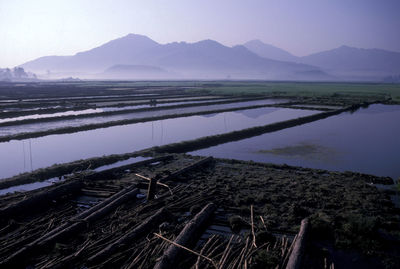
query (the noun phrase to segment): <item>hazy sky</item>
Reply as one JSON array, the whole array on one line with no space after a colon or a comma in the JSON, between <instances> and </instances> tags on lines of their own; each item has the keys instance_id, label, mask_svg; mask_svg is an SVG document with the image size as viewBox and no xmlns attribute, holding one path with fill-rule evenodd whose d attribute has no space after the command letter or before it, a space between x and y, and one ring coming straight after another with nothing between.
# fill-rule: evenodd
<instances>
[{"instance_id":1,"label":"hazy sky","mask_svg":"<svg viewBox=\"0 0 400 269\"><path fill-rule=\"evenodd\" d=\"M44 55L69 55L92 48L113 39L132 33L146 35L160 43L176 41L194 42L205 39L213 39L229 46L243 43L252 39L258 39L287 50L299 56L344 45L367 48L382 48L400 52L400 0L182 0L0 0L0 67L11 67Z\"/></svg>"}]
</instances>

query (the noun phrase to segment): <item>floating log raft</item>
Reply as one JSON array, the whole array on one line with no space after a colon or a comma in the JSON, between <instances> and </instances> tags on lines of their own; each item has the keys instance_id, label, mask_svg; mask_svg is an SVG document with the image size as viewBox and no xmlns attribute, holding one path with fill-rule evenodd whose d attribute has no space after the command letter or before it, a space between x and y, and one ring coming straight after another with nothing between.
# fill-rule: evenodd
<instances>
[{"instance_id":1,"label":"floating log raft","mask_svg":"<svg viewBox=\"0 0 400 269\"><path fill-rule=\"evenodd\" d=\"M191 244L194 238L198 237L200 230L209 219L212 215L216 209L216 206L212 203L210 203L204 207L184 228L177 237L174 242L175 243L182 246L187 247ZM174 266L176 259L179 255L181 253L182 249L175 245L171 245L164 253L160 259L155 266L154 269L161 269L174 268Z\"/></svg>"},{"instance_id":2,"label":"floating log raft","mask_svg":"<svg viewBox=\"0 0 400 269\"><path fill-rule=\"evenodd\" d=\"M33 214L20 214L14 219L4 219L0 225L1 244L0 253L0 268L24 268L28 266L38 268L153 268L156 263L167 268L242 268L268 264L275 268L286 268L290 256L295 269L298 265L321 264L324 258L319 251L307 253L307 249L301 250L311 242L293 239L294 234L301 238L306 228L299 229L300 224L299 213L303 214L302 206L291 208L301 200L314 201L314 197L319 197L319 203L307 203L307 212L317 212L324 208L331 209L323 217L330 221L343 211L347 214L363 214L363 208L369 208L383 220L383 225L392 224L394 208L390 203L390 198L378 191L375 187L365 183L365 175L286 166L217 159L205 169L200 167L179 175L190 164L202 162L203 158L174 154L174 161L141 167L130 172L118 171L103 180L86 180L82 174L83 186L75 196L68 196L61 202L45 204L43 211ZM135 202L135 188L147 189L151 176L158 179L168 171L177 171L166 184L158 182L157 198L149 201L142 195L138 195L141 202ZM209 202L218 203L218 210L214 210L215 217L191 234L190 228L197 213ZM2 202L3 207L38 194L43 190L4 196ZM232 224L238 216L240 228L251 227L247 237L232 235ZM99 203L99 199L80 195L91 192L116 194ZM70 179L62 183L47 188L47 191L78 179ZM76 209L89 206L89 209L79 214ZM254 197L254 190L264 196ZM144 185L135 175L146 180ZM376 238L377 242L383 243L387 240ZM361 202L354 197L365 197ZM164 216L163 207L169 211ZM341 231L341 226L333 226ZM268 199L272 194L275 199ZM349 223L347 218L342 223ZM181 237L186 233L186 240ZM257 203L253 209L252 203Z\"/></svg>"},{"instance_id":3,"label":"floating log raft","mask_svg":"<svg viewBox=\"0 0 400 269\"><path fill-rule=\"evenodd\" d=\"M95 221L103 217L118 206L131 199L136 197L139 192L140 191L132 186L125 189L106 200L73 218L68 222L49 232L19 250L0 263L0 267L5 266L17 266L26 261L28 257L34 253L39 253L53 243L83 229Z\"/></svg>"}]
</instances>

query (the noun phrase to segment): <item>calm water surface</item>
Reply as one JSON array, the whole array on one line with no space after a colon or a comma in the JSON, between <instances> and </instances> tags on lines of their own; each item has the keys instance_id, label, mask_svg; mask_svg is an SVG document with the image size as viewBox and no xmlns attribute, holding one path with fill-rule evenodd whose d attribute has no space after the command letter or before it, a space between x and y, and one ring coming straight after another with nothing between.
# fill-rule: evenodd
<instances>
[{"instance_id":1,"label":"calm water surface","mask_svg":"<svg viewBox=\"0 0 400 269\"><path fill-rule=\"evenodd\" d=\"M14 140L9 142L0 143L0 178L6 178L25 171L49 166L56 163L62 163L90 157L130 152L154 146L194 139L205 136L218 134L295 118L314 114L319 112L315 111L281 108L258 108L238 111L171 119L104 128L70 134L52 135L37 138L18 141Z\"/></svg>"},{"instance_id":2,"label":"calm water surface","mask_svg":"<svg viewBox=\"0 0 400 269\"><path fill-rule=\"evenodd\" d=\"M0 123L18 122L18 121L30 119L36 119L55 118L64 116L81 115L87 115L105 112L116 111L121 111L133 109L137 109L157 107L161 107L178 105L187 104L193 104L208 103L213 101L208 100L206 101L186 101L178 102L162 103L137 105L118 107L107 106L99 108L88 109L74 110L70 110L62 112L46 113L41 114L37 114L33 111L34 112L30 115L19 116L13 117L0 119Z\"/></svg>"},{"instance_id":3,"label":"calm water surface","mask_svg":"<svg viewBox=\"0 0 400 269\"><path fill-rule=\"evenodd\" d=\"M95 117L63 120L63 119L50 122L34 123L12 126L4 126L0 127L0 136L12 135L24 132L32 132L43 131L58 128L67 127L74 127L91 124L96 124L113 121L142 118L147 117L152 117L185 113L190 113L221 109L233 108L256 105L273 104L283 102L286 100L270 99L266 99L264 100L260 100L241 102L213 105L198 106L164 110L133 112L122 114L106 116L99 116ZM163 106L167 104L159 104ZM139 106L135 107L139 109Z\"/></svg>"},{"instance_id":4,"label":"calm water surface","mask_svg":"<svg viewBox=\"0 0 400 269\"><path fill-rule=\"evenodd\" d=\"M190 154L205 155L211 155L217 157L238 159L281 164L285 163L291 165L342 171L355 171L382 176L389 176L395 179L400 178L400 106L390 106L377 104L365 109L361 109L352 114L345 113L322 120L299 126L235 142L228 143L194 152Z\"/></svg>"}]
</instances>

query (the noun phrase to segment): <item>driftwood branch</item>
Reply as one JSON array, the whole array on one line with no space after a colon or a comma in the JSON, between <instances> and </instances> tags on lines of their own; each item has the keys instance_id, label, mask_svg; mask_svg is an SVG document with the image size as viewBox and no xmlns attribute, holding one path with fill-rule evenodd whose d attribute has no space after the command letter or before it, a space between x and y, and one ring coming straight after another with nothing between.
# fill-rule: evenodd
<instances>
[{"instance_id":1,"label":"driftwood branch","mask_svg":"<svg viewBox=\"0 0 400 269\"><path fill-rule=\"evenodd\" d=\"M302 257L304 253L304 252L309 225L309 221L308 218L302 220L299 233L297 235L296 240L294 243L294 245L287 264L286 269L299 269L301 266Z\"/></svg>"},{"instance_id":2,"label":"driftwood branch","mask_svg":"<svg viewBox=\"0 0 400 269\"><path fill-rule=\"evenodd\" d=\"M166 238L159 234L155 233L154 234L154 235L177 247L185 250L189 252L198 256L199 257L209 261L215 268L219 268L217 266L217 263L210 258L188 248L177 243Z\"/></svg>"},{"instance_id":3,"label":"driftwood branch","mask_svg":"<svg viewBox=\"0 0 400 269\"><path fill-rule=\"evenodd\" d=\"M181 252L182 248L177 246L178 245L183 246L187 248L193 242L193 238L195 238L199 236L200 231L212 215L216 208L216 207L213 203L209 203L187 224L177 237L174 242L175 244L171 245L164 253L155 266L154 269L162 269L173 268L177 258Z\"/></svg>"}]
</instances>

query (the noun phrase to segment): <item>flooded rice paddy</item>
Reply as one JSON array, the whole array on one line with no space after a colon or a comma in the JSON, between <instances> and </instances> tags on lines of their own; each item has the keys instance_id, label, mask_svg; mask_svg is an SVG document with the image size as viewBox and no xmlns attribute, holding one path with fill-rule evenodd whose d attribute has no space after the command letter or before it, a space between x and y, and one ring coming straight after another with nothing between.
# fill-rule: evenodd
<instances>
[{"instance_id":1,"label":"flooded rice paddy","mask_svg":"<svg viewBox=\"0 0 400 269\"><path fill-rule=\"evenodd\" d=\"M291 165L340 171L355 171L382 176L389 176L395 179L400 178L400 145L399 141L400 133L400 105L390 105L374 104L365 109L361 109L353 113L343 113L326 119L287 129L213 147L196 151L190 154L209 155L222 158L231 158L243 160Z\"/></svg>"},{"instance_id":2,"label":"flooded rice paddy","mask_svg":"<svg viewBox=\"0 0 400 269\"><path fill-rule=\"evenodd\" d=\"M205 136L220 134L252 127L315 114L317 111L267 107L265 108L251 109L198 116L185 117L140 123L124 125L79 132L70 134L52 135L37 138L18 141L14 140L9 142L0 143L0 158L4 161L0 163L1 178L9 177L27 171L49 166L58 163L62 163L97 156L131 152L151 147L199 138Z\"/></svg>"},{"instance_id":3,"label":"flooded rice paddy","mask_svg":"<svg viewBox=\"0 0 400 269\"><path fill-rule=\"evenodd\" d=\"M219 109L225 109L259 105L265 105L285 102L288 100L274 99L265 99L263 100L256 100L252 101L228 103L222 104L194 106L161 110L150 110L135 112L130 112L122 114L103 116L87 115L91 117L68 119L60 119L56 121L36 123L30 123L13 126L0 126L0 136L12 135L24 132L31 132L42 131L65 127L74 127L92 124L97 124L106 122L153 117L186 113L190 113L207 111Z\"/></svg>"},{"instance_id":4,"label":"flooded rice paddy","mask_svg":"<svg viewBox=\"0 0 400 269\"><path fill-rule=\"evenodd\" d=\"M123 106L103 106L95 108L85 109L73 109L65 111L52 113L48 113L34 114L37 109L27 110L21 110L24 111L32 111L32 114L24 116L18 116L0 119L0 123L10 123L30 119L39 119L54 118L66 116L79 115L87 115L105 112L116 111L122 111L127 110L148 108L159 107L164 107L177 105L188 104L199 104L204 103L206 104L210 102L210 100L200 100L198 101L183 101L163 103L152 103L148 102L147 104L129 105ZM5 110L6 113L10 111Z\"/></svg>"},{"instance_id":5,"label":"flooded rice paddy","mask_svg":"<svg viewBox=\"0 0 400 269\"><path fill-rule=\"evenodd\" d=\"M393 265L398 264L398 210L390 202L390 197L398 207L398 192L391 179L353 173L338 173L305 168L312 167L334 170L348 170L398 177L399 127L400 106L374 105L364 109L356 109L378 101L374 99L361 100L353 96L334 95L330 97L291 97L293 108L288 104L272 106L246 107L249 96L243 96L238 103L173 108L124 112L107 116L84 115L80 120L84 126L89 121L104 121L98 125L41 132L46 125L64 127L72 121L61 118L49 123L44 118L32 121L30 126L40 132L18 137L38 137L0 143L0 186L3 240L1 264L12 265L21 263L21 267L56 267L66 262L80 268L98 254L101 249L106 250L137 232L137 227L148 227L136 246L127 251L123 248L110 252L93 265L116 268L127 266L138 268L151 260L141 260L134 265L130 259L138 259L143 254L150 259L161 256L159 240L152 240L153 231L160 230L172 239L184 231L200 217L210 218L213 209L215 213L200 241L210 243L222 250L214 256L224 257L222 252L240 253L251 241L265 247L270 243L278 246L276 253L286 252L279 244L286 247L293 246L286 238L301 238L301 232L295 237L299 226L310 220L312 237L307 238L305 254L326 267L342 266L329 258L336 255L319 244L322 237L326 245L338 247L337 251L349 254L349 250L364 253ZM154 105L153 97L121 97L122 91L113 94L105 87L94 91L90 88L78 89L73 93L68 85L49 89L47 95L27 87L9 95L7 86L0 99L38 99L26 105L15 102L16 111L2 113L1 118L45 114L92 109L123 109L143 104L144 98ZM41 98L47 96L61 98L65 94L86 95L61 104L61 108L33 112L25 111L46 104L53 106L57 104L53 98ZM146 198L146 182L135 173L148 178L159 178L165 185L156 189L156 199ZM275 165L207 158L178 153L201 149L194 154L276 163ZM163 100L175 98L179 93L175 87L160 95ZM127 93L139 93L143 90L160 94L160 88L138 87ZM248 237L239 244L233 238L235 232ZM105 124L111 119L128 117L138 120L126 120ZM16 125L10 128L20 128L18 132L27 132L27 124ZM2 180L7 177L36 169L35 173L27 173L14 178ZM195 246L195 250L209 256L210 250ZM195 257L182 263L182 268L197 261ZM278 258L283 263L287 258L274 255L270 260ZM206 83L209 89L217 87L216 83ZM239 108L222 110L227 104ZM181 98L178 103L194 101ZM108 244L111 238L120 238L113 243ZM303 166L295 168L281 163ZM386 98L380 102L393 103ZM189 94L185 97L192 98L197 94ZM95 93L104 97L90 97ZM217 241L210 241L216 235ZM205 90L204 96L211 94ZM211 212L206 216L201 212ZM7 107L6 102L0 108Z\"/></svg>"},{"instance_id":6,"label":"flooded rice paddy","mask_svg":"<svg viewBox=\"0 0 400 269\"><path fill-rule=\"evenodd\" d=\"M48 114L35 114L24 116L12 117L8 118L0 119L0 124L3 123L7 123L16 122L29 119L40 119L56 117L68 116L81 115L87 115L91 114L104 112L104 109L85 109L83 110L79 110L75 111L73 110Z\"/></svg>"}]
</instances>

